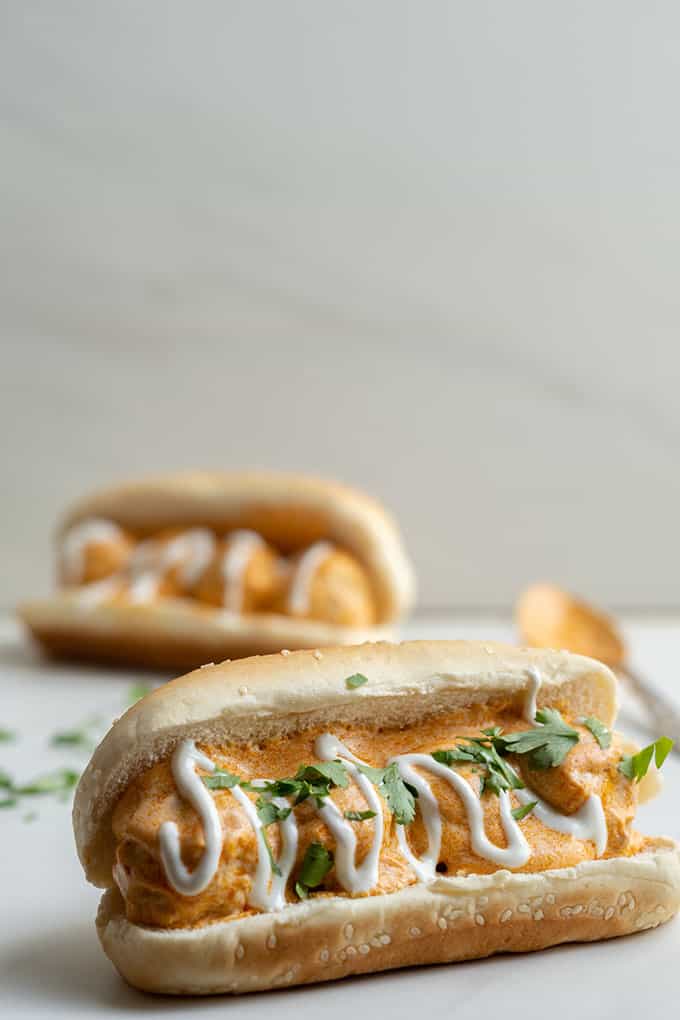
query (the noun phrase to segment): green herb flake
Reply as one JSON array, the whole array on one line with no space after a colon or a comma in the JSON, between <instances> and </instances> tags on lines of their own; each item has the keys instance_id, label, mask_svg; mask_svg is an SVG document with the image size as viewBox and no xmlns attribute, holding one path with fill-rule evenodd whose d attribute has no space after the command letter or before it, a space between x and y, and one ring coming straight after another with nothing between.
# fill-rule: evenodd
<instances>
[{"instance_id":1,"label":"green herb flake","mask_svg":"<svg viewBox=\"0 0 680 1020\"><path fill-rule=\"evenodd\" d=\"M360 772L365 775L374 784L394 815L397 824L406 825L411 823L415 817L415 800L418 796L417 791L414 787L404 781L399 772L397 766L394 762L385 768L375 768L363 765L357 765Z\"/></svg>"},{"instance_id":2,"label":"green herb flake","mask_svg":"<svg viewBox=\"0 0 680 1020\"><path fill-rule=\"evenodd\" d=\"M619 771L632 781L640 782L647 773L653 759L657 768L661 768L675 743L670 738L662 736L652 743L643 748L635 754L624 756L619 765Z\"/></svg>"},{"instance_id":3,"label":"green herb flake","mask_svg":"<svg viewBox=\"0 0 680 1020\"><path fill-rule=\"evenodd\" d=\"M242 783L240 777L224 769L216 768L213 772L206 776L202 776L202 780L207 789L216 790L230 789Z\"/></svg>"},{"instance_id":4,"label":"green herb flake","mask_svg":"<svg viewBox=\"0 0 680 1020\"><path fill-rule=\"evenodd\" d=\"M5 743L12 742L16 740L17 736L16 732L6 728L0 728L0 742Z\"/></svg>"},{"instance_id":5,"label":"green herb flake","mask_svg":"<svg viewBox=\"0 0 680 1020\"><path fill-rule=\"evenodd\" d=\"M362 822L368 820L376 816L376 812L371 810L359 811L350 811L344 811L344 818L351 821Z\"/></svg>"},{"instance_id":6,"label":"green herb flake","mask_svg":"<svg viewBox=\"0 0 680 1020\"><path fill-rule=\"evenodd\" d=\"M522 755L526 753L531 768L539 770L556 767L562 763L568 753L580 740L578 732L566 724L557 710L546 708L537 712L536 720L540 725L530 730L509 734L495 739L494 744L500 743L505 753Z\"/></svg>"},{"instance_id":7,"label":"green herb flake","mask_svg":"<svg viewBox=\"0 0 680 1020\"><path fill-rule=\"evenodd\" d=\"M346 678L345 681L346 687L350 689L356 689L362 686L368 682L368 678L360 672Z\"/></svg>"},{"instance_id":8,"label":"green herb flake","mask_svg":"<svg viewBox=\"0 0 680 1020\"><path fill-rule=\"evenodd\" d=\"M592 734L601 749L605 749L610 748L612 736L608 728L599 720L595 717L590 716L583 719L583 724Z\"/></svg>"},{"instance_id":9,"label":"green herb flake","mask_svg":"<svg viewBox=\"0 0 680 1020\"><path fill-rule=\"evenodd\" d=\"M300 766L294 778L311 784L320 783L342 788L347 788L349 781L345 765L339 761L331 761L327 762L320 762L314 765Z\"/></svg>"},{"instance_id":10,"label":"green herb flake","mask_svg":"<svg viewBox=\"0 0 680 1020\"><path fill-rule=\"evenodd\" d=\"M265 828L260 828L260 836L267 851L270 861L273 873L278 876L281 876L281 871L277 863L270 845L266 835Z\"/></svg>"},{"instance_id":11,"label":"green herb flake","mask_svg":"<svg viewBox=\"0 0 680 1020\"><path fill-rule=\"evenodd\" d=\"M7 797L0 798L0 809L14 807L17 803L17 798L15 797L9 796Z\"/></svg>"},{"instance_id":12,"label":"green herb flake","mask_svg":"<svg viewBox=\"0 0 680 1020\"><path fill-rule=\"evenodd\" d=\"M52 735L50 739L50 745L55 747L68 746L77 746L91 748L93 743L91 738L86 729L73 729L75 730L58 732Z\"/></svg>"},{"instance_id":13,"label":"green herb flake","mask_svg":"<svg viewBox=\"0 0 680 1020\"><path fill-rule=\"evenodd\" d=\"M533 801L515 808L511 812L512 816L516 821L520 821L529 815L535 808L538 802L537 801Z\"/></svg>"},{"instance_id":14,"label":"green herb flake","mask_svg":"<svg viewBox=\"0 0 680 1020\"><path fill-rule=\"evenodd\" d=\"M150 685L142 683L134 683L128 688L127 697L127 702L130 707L150 693L154 689Z\"/></svg>"},{"instance_id":15,"label":"green herb flake","mask_svg":"<svg viewBox=\"0 0 680 1020\"><path fill-rule=\"evenodd\" d=\"M309 891L318 887L332 868L334 861L332 852L319 842L313 842L308 846L304 856L299 876L295 884L296 892L300 899L306 899Z\"/></svg>"},{"instance_id":16,"label":"green herb flake","mask_svg":"<svg viewBox=\"0 0 680 1020\"><path fill-rule=\"evenodd\" d=\"M502 757L497 747L497 741L502 750L502 732L499 727L495 727L481 732L485 735L481 738L461 738L466 742L451 749L439 750L432 753L432 757L437 761L450 767L456 764L469 765L471 770L481 774L480 796L486 792L498 795L502 790L521 789L524 785L518 775Z\"/></svg>"},{"instance_id":17,"label":"green herb flake","mask_svg":"<svg viewBox=\"0 0 680 1020\"><path fill-rule=\"evenodd\" d=\"M30 782L21 786L12 787L14 793L21 795L37 795L66 792L76 785L80 774L76 771L65 767L38 777Z\"/></svg>"},{"instance_id":18,"label":"green herb flake","mask_svg":"<svg viewBox=\"0 0 680 1020\"><path fill-rule=\"evenodd\" d=\"M259 819L263 827L285 820L290 814L292 809L290 807L282 808L278 806L272 801L263 797L259 797L256 803L256 808Z\"/></svg>"}]
</instances>

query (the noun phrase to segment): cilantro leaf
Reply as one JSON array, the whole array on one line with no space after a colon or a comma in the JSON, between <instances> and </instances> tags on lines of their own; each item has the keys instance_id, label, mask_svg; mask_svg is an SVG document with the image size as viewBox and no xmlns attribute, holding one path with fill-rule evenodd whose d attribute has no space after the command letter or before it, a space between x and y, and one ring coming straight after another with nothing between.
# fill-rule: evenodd
<instances>
[{"instance_id":1,"label":"cilantro leaf","mask_svg":"<svg viewBox=\"0 0 680 1020\"><path fill-rule=\"evenodd\" d=\"M347 688L351 689L355 689L362 686L368 682L368 678L364 675L360 673L357 673L346 678L345 681Z\"/></svg>"},{"instance_id":2,"label":"cilantro leaf","mask_svg":"<svg viewBox=\"0 0 680 1020\"><path fill-rule=\"evenodd\" d=\"M516 821L520 821L531 813L537 805L538 801L531 801L512 810L511 812L512 816Z\"/></svg>"},{"instance_id":3,"label":"cilantro leaf","mask_svg":"<svg viewBox=\"0 0 680 1020\"><path fill-rule=\"evenodd\" d=\"M500 728L494 726L493 730L481 731L487 735L483 738L463 738L466 743L447 750L439 750L432 753L432 757L437 761L446 765L474 763L482 773L480 796L487 791L497 795L503 790L523 788L524 785L518 775L502 757L496 747L495 741L500 738Z\"/></svg>"},{"instance_id":4,"label":"cilantro leaf","mask_svg":"<svg viewBox=\"0 0 680 1020\"><path fill-rule=\"evenodd\" d=\"M127 703L131 706L151 692L153 689L150 685L141 683L134 683L128 688L127 697Z\"/></svg>"},{"instance_id":5,"label":"cilantro leaf","mask_svg":"<svg viewBox=\"0 0 680 1020\"><path fill-rule=\"evenodd\" d=\"M263 797L259 797L256 803L256 808L258 816L263 827L285 820L290 814L292 809L290 807L282 808L278 806L270 800Z\"/></svg>"},{"instance_id":6,"label":"cilantro leaf","mask_svg":"<svg viewBox=\"0 0 680 1020\"><path fill-rule=\"evenodd\" d=\"M345 765L339 761L328 761L306 766L300 766L294 779L305 781L312 784L326 781L333 786L344 788L348 787L349 781Z\"/></svg>"},{"instance_id":7,"label":"cilantro leaf","mask_svg":"<svg viewBox=\"0 0 680 1020\"><path fill-rule=\"evenodd\" d=\"M415 788L403 780L398 770L397 764L394 762L385 768L376 768L364 765L357 765L358 769L374 784L394 815L396 823L403 825L409 824L415 819L415 800L418 795Z\"/></svg>"},{"instance_id":8,"label":"cilantro leaf","mask_svg":"<svg viewBox=\"0 0 680 1020\"><path fill-rule=\"evenodd\" d=\"M670 738L663 736L652 743L643 748L635 754L624 756L619 765L619 771L632 781L639 782L647 773L653 758L657 768L661 768L674 744Z\"/></svg>"},{"instance_id":9,"label":"cilantro leaf","mask_svg":"<svg viewBox=\"0 0 680 1020\"><path fill-rule=\"evenodd\" d=\"M317 888L323 881L325 877L332 868L334 861L333 854L322 844L318 842L312 842L307 848L303 860L299 876L295 884L296 892L301 899L306 899L310 889Z\"/></svg>"},{"instance_id":10,"label":"cilantro leaf","mask_svg":"<svg viewBox=\"0 0 680 1020\"><path fill-rule=\"evenodd\" d=\"M344 816L347 820L360 822L376 817L376 812L371 810L359 811L351 811L344 811Z\"/></svg>"},{"instance_id":11,"label":"cilantro leaf","mask_svg":"<svg viewBox=\"0 0 680 1020\"><path fill-rule=\"evenodd\" d=\"M85 728L63 731L53 734L50 740L51 746L76 746L85 747L89 749L93 747L93 740Z\"/></svg>"},{"instance_id":12,"label":"cilantro leaf","mask_svg":"<svg viewBox=\"0 0 680 1020\"><path fill-rule=\"evenodd\" d=\"M21 795L39 795L43 794L65 792L71 789L78 781L79 773L73 769L62 768L38 777L25 785L12 787L12 792Z\"/></svg>"},{"instance_id":13,"label":"cilantro leaf","mask_svg":"<svg viewBox=\"0 0 680 1020\"><path fill-rule=\"evenodd\" d=\"M0 728L0 742L11 742L15 740L17 735L16 732L6 728Z\"/></svg>"},{"instance_id":14,"label":"cilantro leaf","mask_svg":"<svg viewBox=\"0 0 680 1020\"><path fill-rule=\"evenodd\" d=\"M273 874L281 877L281 872L273 853L266 834L265 828L263 827L258 831L262 840L269 857Z\"/></svg>"},{"instance_id":15,"label":"cilantro leaf","mask_svg":"<svg viewBox=\"0 0 680 1020\"><path fill-rule=\"evenodd\" d=\"M572 748L580 740L578 732L566 724L557 710L546 708L537 712L536 721L542 724L533 729L509 734L494 739L494 743L501 746L505 753L516 754L527 754L530 767L540 770L559 766Z\"/></svg>"},{"instance_id":16,"label":"cilantro leaf","mask_svg":"<svg viewBox=\"0 0 680 1020\"><path fill-rule=\"evenodd\" d=\"M595 717L590 716L583 719L583 724L591 733L597 742L601 749L607 749L611 744L611 733L607 727L599 720Z\"/></svg>"},{"instance_id":17,"label":"cilantro leaf","mask_svg":"<svg viewBox=\"0 0 680 1020\"><path fill-rule=\"evenodd\" d=\"M0 771L0 789L11 789L13 786L13 782L9 774L1 770Z\"/></svg>"},{"instance_id":18,"label":"cilantro leaf","mask_svg":"<svg viewBox=\"0 0 680 1020\"><path fill-rule=\"evenodd\" d=\"M213 772L206 776L202 776L202 781L207 788L213 790L231 789L241 783L240 777L224 769L216 768Z\"/></svg>"}]
</instances>

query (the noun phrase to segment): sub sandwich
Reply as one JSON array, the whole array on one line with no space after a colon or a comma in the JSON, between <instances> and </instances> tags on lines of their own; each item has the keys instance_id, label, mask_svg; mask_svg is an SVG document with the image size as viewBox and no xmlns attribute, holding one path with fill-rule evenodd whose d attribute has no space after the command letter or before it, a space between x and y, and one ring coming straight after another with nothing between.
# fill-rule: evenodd
<instances>
[{"instance_id":1,"label":"sub sandwich","mask_svg":"<svg viewBox=\"0 0 680 1020\"><path fill-rule=\"evenodd\" d=\"M656 791L656 774L670 742L639 752L612 730L616 708L615 679L607 667L575 654L477 643L425 641L282 653L204 667L152 692L117 721L95 753L77 788L73 816L77 849L88 880L105 889L96 924L103 949L128 983L148 991L177 994L239 993L323 981L410 965L447 962L620 936L656 926L671 919L680 904L680 849L671 839L641 835L634 827L636 804Z\"/></svg>"},{"instance_id":2,"label":"sub sandwich","mask_svg":"<svg viewBox=\"0 0 680 1020\"><path fill-rule=\"evenodd\" d=\"M382 507L364 494L338 484L296 475L194 473L147 479L92 494L68 512L57 534L58 590L53 596L20 606L20 615L43 648L54 655L178 670L193 668L205 662L289 649L353 643L389 635L392 626L413 602L413 577L397 529Z\"/></svg>"}]
</instances>

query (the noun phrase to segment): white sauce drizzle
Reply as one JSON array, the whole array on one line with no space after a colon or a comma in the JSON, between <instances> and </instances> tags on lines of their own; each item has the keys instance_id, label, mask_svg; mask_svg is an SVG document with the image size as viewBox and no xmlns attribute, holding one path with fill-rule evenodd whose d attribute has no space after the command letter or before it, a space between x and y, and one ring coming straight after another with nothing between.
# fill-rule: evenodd
<instances>
[{"instance_id":1,"label":"white sauce drizzle","mask_svg":"<svg viewBox=\"0 0 680 1020\"><path fill-rule=\"evenodd\" d=\"M315 753L320 760L327 761L342 759L349 774L358 786L370 809L375 812L375 818L366 823L373 826L373 839L369 850L360 866L356 866L356 834L352 826L329 797L324 802L318 812L336 841L335 856L335 869L339 883L350 893L368 892L378 883L379 857L382 844L384 823L380 798L370 780L357 769L356 764L364 764L341 742L331 734L325 732L315 741Z\"/></svg>"},{"instance_id":2,"label":"white sauce drizzle","mask_svg":"<svg viewBox=\"0 0 680 1020\"><path fill-rule=\"evenodd\" d=\"M415 768L423 769L448 782L459 796L467 814L472 850L479 856L508 869L522 867L531 857L531 850L517 821L512 816L511 796L506 790L499 793L501 823L507 840L507 847L498 847L485 836L483 803L470 785L459 773L426 754L395 755L388 764L395 763L402 777L418 790L418 806L427 835L427 851L417 858L408 844L405 825L397 825L397 838L400 851L421 883L434 881L441 847L442 825L440 809L429 783ZM221 826L215 802L194 770L194 763L212 772L215 764L197 750L193 741L185 740L179 745L172 758L173 774L180 792L198 812L204 828L206 849L197 868L190 874L181 860L177 827L173 822L164 822L160 831L161 859L170 885L184 895L197 895L211 882L219 864L222 840ZM335 870L339 884L350 894L369 892L378 883L380 851L385 828L381 800L370 780L356 768L363 763L334 735L325 732L315 741L315 754L320 761L342 760L352 780L356 783L374 815L372 843L360 866L356 864L356 832L329 796L316 810L335 839ZM257 867L248 899L249 905L264 911L281 910L286 903L286 887L296 860L298 833L294 810L280 824L281 852L276 864L280 874L275 874L256 807L243 789L234 786L230 791L242 806L257 837ZM600 797L593 793L576 813L567 816L555 810L529 788L511 791L522 806L535 800L534 814L543 825L578 839L594 841L598 858L605 852L608 838L606 820ZM292 806L286 798L277 797L272 800L280 808ZM252 780L254 786L266 784L266 779ZM535 699L535 690L528 696Z\"/></svg>"},{"instance_id":3,"label":"white sauce drizzle","mask_svg":"<svg viewBox=\"0 0 680 1020\"><path fill-rule=\"evenodd\" d=\"M537 697L542 681L542 677L538 669L532 666L527 669L529 679L525 699L523 715L526 720L532 724L535 724L535 718L537 710Z\"/></svg>"},{"instance_id":4,"label":"white sauce drizzle","mask_svg":"<svg viewBox=\"0 0 680 1020\"><path fill-rule=\"evenodd\" d=\"M174 779L181 796L188 801L200 818L204 833L205 849L199 863L193 872L189 872L182 860L178 828L174 822L166 821L160 826L159 837L161 861L170 884L182 895L195 896L202 892L213 879L219 864L223 839L220 817L213 797L195 771L195 764L209 772L214 771L215 765L209 758L197 749L194 741L182 740L173 754L171 766Z\"/></svg>"},{"instance_id":5,"label":"white sauce drizzle","mask_svg":"<svg viewBox=\"0 0 680 1020\"><path fill-rule=\"evenodd\" d=\"M287 601L288 610L291 614L302 615L308 612L309 606L311 585L314 575L321 564L333 551L333 546L325 541L319 541L310 546L302 555L297 563L289 589Z\"/></svg>"},{"instance_id":6,"label":"white sauce drizzle","mask_svg":"<svg viewBox=\"0 0 680 1020\"><path fill-rule=\"evenodd\" d=\"M75 601L84 607L89 607L98 605L115 595L120 588L122 583L120 574L116 574L111 577L105 578L99 581L89 583L78 587L75 594Z\"/></svg>"},{"instance_id":7,"label":"white sauce drizzle","mask_svg":"<svg viewBox=\"0 0 680 1020\"><path fill-rule=\"evenodd\" d=\"M102 543L120 541L124 536L122 530L117 524L109 520L97 518L91 518L78 523L69 529L63 538L60 550L61 565L66 584L77 584L82 581L85 563L85 551L87 546L92 543Z\"/></svg>"},{"instance_id":8,"label":"white sauce drizzle","mask_svg":"<svg viewBox=\"0 0 680 1020\"><path fill-rule=\"evenodd\" d=\"M298 832L297 823L293 812L279 824L282 843L281 853L277 861L278 875L273 872L272 864L267 847L264 842L264 831L255 806L243 790L234 786L231 791L244 809L250 823L257 836L257 862L256 871L248 897L249 905L264 911L272 911L281 909L286 905L285 891L290 874L295 863L298 841ZM291 806L285 798L275 797L271 800L279 809ZM254 785L264 784L265 780L256 780Z\"/></svg>"},{"instance_id":9,"label":"white sauce drizzle","mask_svg":"<svg viewBox=\"0 0 680 1020\"><path fill-rule=\"evenodd\" d=\"M590 840L595 844L597 856L602 856L607 849L608 835L606 819L601 799L598 795L591 794L578 811L570 815L560 813L527 787L514 791L513 795L524 805L533 801L537 802L532 812L540 822L547 827L564 834L571 835L580 840Z\"/></svg>"},{"instance_id":10,"label":"white sauce drizzle","mask_svg":"<svg viewBox=\"0 0 680 1020\"><path fill-rule=\"evenodd\" d=\"M239 529L229 535L221 566L222 575L224 583L223 596L224 607L231 612L240 613L243 607L245 571L255 551L263 546L263 540L255 531Z\"/></svg>"},{"instance_id":11,"label":"white sauce drizzle","mask_svg":"<svg viewBox=\"0 0 680 1020\"><path fill-rule=\"evenodd\" d=\"M512 817L510 801L507 791L501 791L499 795L502 825L508 841L507 849L499 847L489 841L484 830L484 813L480 798L467 781L454 770L434 760L429 754L406 754L391 758L390 763L395 762L403 778L419 790L418 804L428 836L428 849L420 860L416 859L409 848L403 826L397 826L397 835L401 851L421 881L432 880L435 876L441 843L441 817L438 804L427 781L415 771L412 766L418 766L447 781L459 796L465 809L470 827L471 846L477 855L504 867L515 868L523 866L532 854L517 821Z\"/></svg>"},{"instance_id":12,"label":"white sauce drizzle","mask_svg":"<svg viewBox=\"0 0 680 1020\"><path fill-rule=\"evenodd\" d=\"M140 543L134 551L130 561L131 582L128 592L128 599L134 603L144 603L154 599L165 572L175 566L179 565L179 580L181 585L189 587L195 583L211 561L215 547L215 536L208 529L194 528L180 534L167 542L151 539Z\"/></svg>"}]
</instances>

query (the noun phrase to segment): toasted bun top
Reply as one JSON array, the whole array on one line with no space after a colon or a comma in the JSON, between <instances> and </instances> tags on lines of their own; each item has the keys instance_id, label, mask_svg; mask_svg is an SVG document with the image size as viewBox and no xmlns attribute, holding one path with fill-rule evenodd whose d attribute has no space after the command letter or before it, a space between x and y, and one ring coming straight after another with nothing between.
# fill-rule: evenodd
<instances>
[{"instance_id":1,"label":"toasted bun top","mask_svg":"<svg viewBox=\"0 0 680 1020\"><path fill-rule=\"evenodd\" d=\"M138 774L169 755L180 740L187 737L216 744L258 742L299 732L309 727L372 722L382 726L407 726L425 717L486 702L495 697L517 700L518 708L523 704L529 681L528 668L537 667L542 678L538 705L567 704L572 715L595 715L610 727L616 715L616 682L609 668L593 660L565 652L523 649L499 644L457 641L414 641L395 644L385 642L255 657L205 666L152 692L117 721L97 749L81 779L75 797L73 816L78 853L88 877L95 884L110 887L114 845L111 829L111 812L122 792ZM348 689L345 679L360 671L369 681L357 689Z\"/></svg>"},{"instance_id":2,"label":"toasted bun top","mask_svg":"<svg viewBox=\"0 0 680 1020\"><path fill-rule=\"evenodd\" d=\"M336 543L355 555L370 574L377 602L379 623L388 622L407 610L413 602L415 580L396 525L380 504L359 491L337 483L295 474L244 472L225 473L196 471L148 478L98 491L82 500L68 512L61 524L60 534L74 523L90 517L105 517L142 536L170 527L204 526L220 532L238 528L251 528L285 552L293 551L324 538Z\"/></svg>"}]
</instances>

